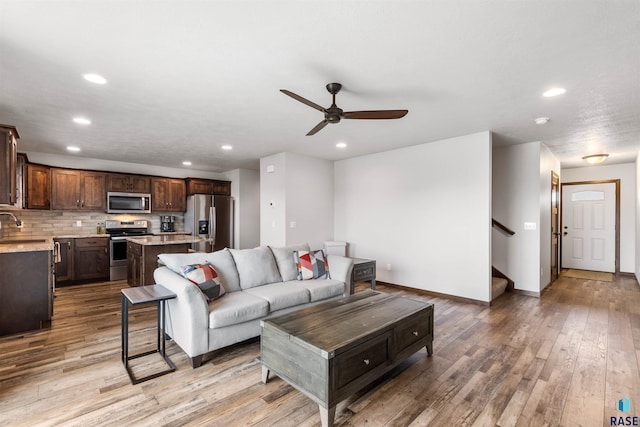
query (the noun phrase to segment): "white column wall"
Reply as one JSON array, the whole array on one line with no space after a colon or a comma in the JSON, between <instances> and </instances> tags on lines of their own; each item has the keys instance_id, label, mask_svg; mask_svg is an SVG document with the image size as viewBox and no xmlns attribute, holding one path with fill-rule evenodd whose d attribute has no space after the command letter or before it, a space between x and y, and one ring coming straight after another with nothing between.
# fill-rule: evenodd
<instances>
[{"instance_id":1,"label":"white column wall","mask_svg":"<svg viewBox=\"0 0 640 427\"><path fill-rule=\"evenodd\" d=\"M285 227L286 219L286 157L284 152L260 159L260 245L284 246L286 241L286 231ZM267 172L268 168L272 168L274 172Z\"/></svg>"},{"instance_id":2,"label":"white column wall","mask_svg":"<svg viewBox=\"0 0 640 427\"><path fill-rule=\"evenodd\" d=\"M335 239L349 242L349 256L375 259L377 263L377 278L382 281L486 302L490 301L491 251L491 132L474 134L335 162Z\"/></svg>"},{"instance_id":3,"label":"white column wall","mask_svg":"<svg viewBox=\"0 0 640 427\"><path fill-rule=\"evenodd\" d=\"M234 200L234 248L240 249L257 247L260 243L260 180L259 171L244 169L236 169L231 171L225 172L226 178L232 181L231 194Z\"/></svg>"},{"instance_id":4,"label":"white column wall","mask_svg":"<svg viewBox=\"0 0 640 427\"><path fill-rule=\"evenodd\" d=\"M620 179L620 271L631 273L636 272L636 249L637 245L636 210L637 179L635 163L592 166L580 168L562 169L562 183Z\"/></svg>"}]
</instances>

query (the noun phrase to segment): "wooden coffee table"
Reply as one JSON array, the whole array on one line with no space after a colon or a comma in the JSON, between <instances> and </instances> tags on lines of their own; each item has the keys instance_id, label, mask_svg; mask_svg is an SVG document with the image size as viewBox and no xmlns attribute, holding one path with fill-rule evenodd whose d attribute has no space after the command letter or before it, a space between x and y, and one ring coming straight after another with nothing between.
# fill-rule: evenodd
<instances>
[{"instance_id":1,"label":"wooden coffee table","mask_svg":"<svg viewBox=\"0 0 640 427\"><path fill-rule=\"evenodd\" d=\"M266 384L271 371L319 404L322 427L333 426L337 403L379 378L422 347L426 347L428 355L432 355L433 331L433 304L373 291L365 291L345 298L320 304L280 316L265 319L261 322L262 328L261 340L262 380Z\"/></svg>"}]
</instances>

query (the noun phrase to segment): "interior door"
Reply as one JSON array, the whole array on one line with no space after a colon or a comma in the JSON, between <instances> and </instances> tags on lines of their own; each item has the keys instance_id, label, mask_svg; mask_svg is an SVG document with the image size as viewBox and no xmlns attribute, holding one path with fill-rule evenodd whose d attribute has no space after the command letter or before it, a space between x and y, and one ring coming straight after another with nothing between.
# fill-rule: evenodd
<instances>
[{"instance_id":1,"label":"interior door","mask_svg":"<svg viewBox=\"0 0 640 427\"><path fill-rule=\"evenodd\" d=\"M559 215L559 176L552 171L551 202L551 282L555 281L559 275L559 234L560 236L559 228L560 224L559 223L560 218Z\"/></svg>"},{"instance_id":2,"label":"interior door","mask_svg":"<svg viewBox=\"0 0 640 427\"><path fill-rule=\"evenodd\" d=\"M562 250L562 267L615 273L615 269L616 187L615 183L599 183L597 184L563 185L562 190L562 221L563 225Z\"/></svg>"}]
</instances>

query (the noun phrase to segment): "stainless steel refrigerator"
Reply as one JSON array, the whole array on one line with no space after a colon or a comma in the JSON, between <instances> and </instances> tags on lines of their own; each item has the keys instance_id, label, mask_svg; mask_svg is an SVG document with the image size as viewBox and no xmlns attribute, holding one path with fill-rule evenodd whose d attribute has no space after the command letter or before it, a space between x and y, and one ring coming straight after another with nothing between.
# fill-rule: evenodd
<instances>
[{"instance_id":1,"label":"stainless steel refrigerator","mask_svg":"<svg viewBox=\"0 0 640 427\"><path fill-rule=\"evenodd\" d=\"M189 231L193 236L209 238L214 242L204 242L191 245L194 250L200 252L210 252L222 249L226 247L233 248L233 218L234 202L232 197L226 196L217 196L197 194L193 195L187 197L187 207L184 218L184 223L185 231Z\"/></svg>"}]
</instances>

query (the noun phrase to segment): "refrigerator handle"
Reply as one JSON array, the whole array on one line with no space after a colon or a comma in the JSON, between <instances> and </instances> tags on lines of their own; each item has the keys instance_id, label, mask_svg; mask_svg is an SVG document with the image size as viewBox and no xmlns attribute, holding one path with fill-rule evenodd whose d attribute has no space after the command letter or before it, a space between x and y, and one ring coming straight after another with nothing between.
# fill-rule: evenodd
<instances>
[{"instance_id":1,"label":"refrigerator handle","mask_svg":"<svg viewBox=\"0 0 640 427\"><path fill-rule=\"evenodd\" d=\"M210 209L209 216L209 236L212 240L211 244L213 248L215 246L216 238L216 208L212 206Z\"/></svg>"}]
</instances>

